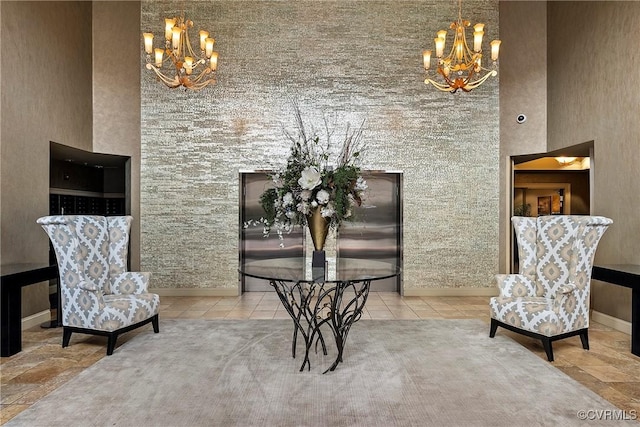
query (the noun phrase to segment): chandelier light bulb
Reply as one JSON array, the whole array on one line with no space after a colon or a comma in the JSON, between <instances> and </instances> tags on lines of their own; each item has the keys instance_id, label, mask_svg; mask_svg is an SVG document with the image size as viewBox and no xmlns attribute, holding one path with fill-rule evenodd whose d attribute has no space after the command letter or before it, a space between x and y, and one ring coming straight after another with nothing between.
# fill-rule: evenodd
<instances>
[{"instance_id":1,"label":"chandelier light bulb","mask_svg":"<svg viewBox=\"0 0 640 427\"><path fill-rule=\"evenodd\" d=\"M155 66L159 68L162 66L164 50L159 48L156 48L155 51Z\"/></svg>"},{"instance_id":2,"label":"chandelier light bulb","mask_svg":"<svg viewBox=\"0 0 640 427\"><path fill-rule=\"evenodd\" d=\"M443 38L438 37L434 39L436 50L436 56L441 59L444 53L445 39Z\"/></svg>"},{"instance_id":3,"label":"chandelier light bulb","mask_svg":"<svg viewBox=\"0 0 640 427\"><path fill-rule=\"evenodd\" d=\"M423 63L425 70L428 70L430 67L431 55L432 51L430 50L424 50L423 53Z\"/></svg>"},{"instance_id":4,"label":"chandelier light bulb","mask_svg":"<svg viewBox=\"0 0 640 427\"><path fill-rule=\"evenodd\" d=\"M499 56L499 50L501 42L500 40L493 40L491 43L491 58L493 61L497 61Z\"/></svg>"},{"instance_id":5,"label":"chandelier light bulb","mask_svg":"<svg viewBox=\"0 0 640 427\"><path fill-rule=\"evenodd\" d=\"M166 18L165 21L165 39L169 42L172 38L172 32L173 28L175 25L175 17L174 19Z\"/></svg>"},{"instance_id":6,"label":"chandelier light bulb","mask_svg":"<svg viewBox=\"0 0 640 427\"><path fill-rule=\"evenodd\" d=\"M172 49L174 50L178 50L180 46L180 41L182 30L178 27L176 26L172 28Z\"/></svg>"},{"instance_id":7,"label":"chandelier light bulb","mask_svg":"<svg viewBox=\"0 0 640 427\"><path fill-rule=\"evenodd\" d=\"M205 45L203 50L205 51L205 56L209 59L212 55L213 51L213 46L215 42L216 41L212 38L207 37L205 40Z\"/></svg>"},{"instance_id":8,"label":"chandelier light bulb","mask_svg":"<svg viewBox=\"0 0 640 427\"><path fill-rule=\"evenodd\" d=\"M200 38L200 50L204 51L205 49L206 41L209 36L209 32L208 32L204 30L200 30L199 34Z\"/></svg>"},{"instance_id":9,"label":"chandelier light bulb","mask_svg":"<svg viewBox=\"0 0 640 427\"><path fill-rule=\"evenodd\" d=\"M482 41L484 33L484 24L482 23L477 23L474 27L474 51L477 52L481 52L482 48Z\"/></svg>"},{"instance_id":10,"label":"chandelier light bulb","mask_svg":"<svg viewBox=\"0 0 640 427\"><path fill-rule=\"evenodd\" d=\"M210 59L210 64L209 66L212 72L217 70L218 54L217 52L212 52Z\"/></svg>"},{"instance_id":11,"label":"chandelier light bulb","mask_svg":"<svg viewBox=\"0 0 640 427\"><path fill-rule=\"evenodd\" d=\"M145 52L150 55L153 51L153 37L154 37L152 33L143 33L145 45Z\"/></svg>"}]
</instances>

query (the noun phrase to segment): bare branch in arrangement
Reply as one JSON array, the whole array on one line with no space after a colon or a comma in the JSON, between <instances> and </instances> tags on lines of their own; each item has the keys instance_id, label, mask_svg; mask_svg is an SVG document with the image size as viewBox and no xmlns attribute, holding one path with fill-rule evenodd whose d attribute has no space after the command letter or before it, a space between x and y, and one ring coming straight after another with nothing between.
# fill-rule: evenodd
<instances>
[{"instance_id":1,"label":"bare branch in arrangement","mask_svg":"<svg viewBox=\"0 0 640 427\"><path fill-rule=\"evenodd\" d=\"M345 133L345 139L338 157L338 166L342 166L353 160L354 158L358 158L360 154L360 150L365 147L360 145L366 121L366 119L362 121L362 122L359 128L352 132L351 132L349 123Z\"/></svg>"},{"instance_id":2,"label":"bare branch in arrangement","mask_svg":"<svg viewBox=\"0 0 640 427\"><path fill-rule=\"evenodd\" d=\"M324 131L323 139L321 138L313 127L308 130L303 119L299 104L293 100L293 105L294 121L296 129L296 135L292 134L283 127L283 132L288 139L292 142L292 151L298 154L299 157L309 163L321 168L330 167L334 167L328 163L331 154L332 140L336 130L338 119L334 114L332 121L327 115L323 115ZM366 118L356 130L352 130L350 124L348 123L339 153L336 159L336 167L340 167L352 162L359 157L361 150L365 147L360 144L364 130Z\"/></svg>"}]
</instances>

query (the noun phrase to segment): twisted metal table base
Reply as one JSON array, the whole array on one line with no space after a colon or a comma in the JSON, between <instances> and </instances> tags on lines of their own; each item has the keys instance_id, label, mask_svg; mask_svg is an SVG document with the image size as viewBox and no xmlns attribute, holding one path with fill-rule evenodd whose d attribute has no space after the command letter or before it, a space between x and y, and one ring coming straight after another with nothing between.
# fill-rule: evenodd
<instances>
[{"instance_id":1,"label":"twisted metal table base","mask_svg":"<svg viewBox=\"0 0 640 427\"><path fill-rule=\"evenodd\" d=\"M338 364L343 361L343 353L350 327L361 318L363 309L369 294L371 280L340 281L319 283L310 281L289 282L271 279L270 284L274 287L283 305L294 322L294 327L292 347L292 355L295 359L298 331L303 336L305 343L305 356L300 371L304 371L305 365L310 370L309 352L314 345L316 354L319 342L325 356L327 352L325 341L320 329L324 324L328 325L333 334L338 354L335 360L327 370L323 372L334 371Z\"/></svg>"}]
</instances>

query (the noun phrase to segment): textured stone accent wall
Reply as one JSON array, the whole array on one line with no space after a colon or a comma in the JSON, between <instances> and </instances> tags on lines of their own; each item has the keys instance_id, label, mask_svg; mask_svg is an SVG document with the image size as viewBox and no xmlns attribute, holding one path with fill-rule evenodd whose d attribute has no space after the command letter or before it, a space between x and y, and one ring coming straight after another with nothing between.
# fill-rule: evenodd
<instances>
[{"instance_id":1,"label":"textured stone accent wall","mask_svg":"<svg viewBox=\"0 0 640 427\"><path fill-rule=\"evenodd\" d=\"M289 149L281 128L293 130L292 99L300 104L305 120L320 129L324 113L338 115L337 136L343 133L348 122L353 126L366 119L364 169L392 169L404 172L404 288L487 287L498 268L499 130L498 78L471 93L451 95L424 85L421 51L432 46L436 31L446 27L457 15L457 2L427 1L282 1L142 2L141 29L161 36L163 17L180 13L181 6L197 28L207 28L216 40L216 50L220 53L217 85L195 94L166 88L141 66L141 269L154 272L154 288L234 288L238 287L239 170L274 169L283 165ZM464 1L463 16L473 22L485 22L485 43L498 37L498 5L496 1ZM141 41L141 65L145 60Z\"/></svg>"}]
</instances>

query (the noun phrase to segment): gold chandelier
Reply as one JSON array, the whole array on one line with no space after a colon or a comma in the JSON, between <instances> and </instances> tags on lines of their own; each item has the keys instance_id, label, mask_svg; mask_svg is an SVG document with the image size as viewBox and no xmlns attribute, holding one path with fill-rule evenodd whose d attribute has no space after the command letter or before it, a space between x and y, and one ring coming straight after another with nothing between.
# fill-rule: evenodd
<instances>
[{"instance_id":1,"label":"gold chandelier","mask_svg":"<svg viewBox=\"0 0 640 427\"><path fill-rule=\"evenodd\" d=\"M478 23L473 27L474 31L473 50L468 47L464 28L470 26L470 22L462 19L461 6L462 1L459 0L459 15L457 20L450 25L454 35L453 44L451 50L447 56L443 56L446 43L447 30L438 30L435 43L437 62L437 72L442 78L443 82L437 82L429 77L429 73L432 50L423 50L423 62L427 77L423 83L430 84L442 91L454 93L459 89L468 92L484 83L489 77L497 75L496 65L499 53L500 40L492 40L491 45L492 70L482 67L482 40L484 33L484 24Z\"/></svg>"},{"instance_id":2,"label":"gold chandelier","mask_svg":"<svg viewBox=\"0 0 640 427\"><path fill-rule=\"evenodd\" d=\"M189 29L193 27L193 21L184 19L184 13L179 17L165 19L165 48L153 48L153 33L143 33L146 56L146 68L154 71L160 81L170 88L183 87L192 90L199 90L211 83L215 83L215 73L217 69L218 53L213 51L214 39L210 37L208 32L203 30L199 31L199 39L200 55L196 55L192 47L189 37Z\"/></svg>"}]
</instances>

